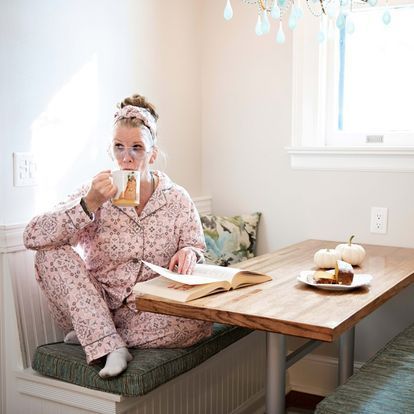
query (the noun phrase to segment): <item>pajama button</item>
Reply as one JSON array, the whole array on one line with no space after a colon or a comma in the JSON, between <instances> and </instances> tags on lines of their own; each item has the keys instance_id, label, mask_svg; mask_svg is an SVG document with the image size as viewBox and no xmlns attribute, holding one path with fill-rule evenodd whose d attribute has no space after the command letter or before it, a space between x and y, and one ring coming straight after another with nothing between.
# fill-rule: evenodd
<instances>
[{"instance_id":1,"label":"pajama button","mask_svg":"<svg viewBox=\"0 0 414 414\"><path fill-rule=\"evenodd\" d=\"M135 264L139 263L139 259L135 258L131 260L133 261L132 262Z\"/></svg>"},{"instance_id":2,"label":"pajama button","mask_svg":"<svg viewBox=\"0 0 414 414\"><path fill-rule=\"evenodd\" d=\"M130 293L131 292L131 288L129 286L126 290L127 293Z\"/></svg>"}]
</instances>

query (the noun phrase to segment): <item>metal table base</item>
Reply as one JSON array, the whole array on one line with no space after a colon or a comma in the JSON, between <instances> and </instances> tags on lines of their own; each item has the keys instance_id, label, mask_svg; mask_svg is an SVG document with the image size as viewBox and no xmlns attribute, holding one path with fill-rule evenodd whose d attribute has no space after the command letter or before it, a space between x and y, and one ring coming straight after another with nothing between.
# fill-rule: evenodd
<instances>
[{"instance_id":1,"label":"metal table base","mask_svg":"<svg viewBox=\"0 0 414 414\"><path fill-rule=\"evenodd\" d=\"M286 369L302 358L322 343L319 341L311 340L287 356L286 355L286 336L278 333L266 332L266 414L285 414L285 408ZM339 337L338 373L338 384L341 385L353 373L355 328L353 327Z\"/></svg>"}]
</instances>

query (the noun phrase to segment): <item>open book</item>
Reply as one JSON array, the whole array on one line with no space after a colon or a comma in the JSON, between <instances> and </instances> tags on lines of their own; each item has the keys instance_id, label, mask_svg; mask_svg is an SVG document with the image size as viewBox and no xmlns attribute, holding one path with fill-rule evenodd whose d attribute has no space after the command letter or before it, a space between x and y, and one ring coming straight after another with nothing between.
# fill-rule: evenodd
<instances>
[{"instance_id":1,"label":"open book","mask_svg":"<svg viewBox=\"0 0 414 414\"><path fill-rule=\"evenodd\" d=\"M220 266L201 264L196 265L193 274L189 275L182 275L156 265L143 261L144 264L161 276L144 282L140 282L135 285L133 291L137 295L146 294L181 302L186 302L215 293L235 289L246 286L265 282L272 279L270 276L256 272Z\"/></svg>"}]
</instances>

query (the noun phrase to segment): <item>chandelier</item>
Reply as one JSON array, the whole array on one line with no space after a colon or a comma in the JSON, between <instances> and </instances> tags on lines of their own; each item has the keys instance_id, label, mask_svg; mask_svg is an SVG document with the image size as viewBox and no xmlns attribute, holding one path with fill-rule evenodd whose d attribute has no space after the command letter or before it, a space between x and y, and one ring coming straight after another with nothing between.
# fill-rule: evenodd
<instances>
[{"instance_id":1,"label":"chandelier","mask_svg":"<svg viewBox=\"0 0 414 414\"><path fill-rule=\"evenodd\" d=\"M285 36L283 26L283 17L288 14L287 24L291 31L295 29L299 21L303 16L303 11L301 7L300 0L241 0L245 3L250 4L256 4L258 12L258 16L255 28L256 35L260 36L270 32L270 17L279 21L279 27L277 31L276 39L277 43L285 43ZM354 3L365 4L373 7L377 5L378 0L304 0L307 8L312 15L319 18L327 18L329 25L321 25L321 28L317 35L318 41L323 43L327 36L325 27L330 27L332 23L340 30L346 31L346 33L351 34L355 31L355 26L350 15ZM231 1L227 0L224 11L224 20L231 20L233 16L233 11ZM391 15L387 4L382 15L382 22L387 26L391 21Z\"/></svg>"}]
</instances>

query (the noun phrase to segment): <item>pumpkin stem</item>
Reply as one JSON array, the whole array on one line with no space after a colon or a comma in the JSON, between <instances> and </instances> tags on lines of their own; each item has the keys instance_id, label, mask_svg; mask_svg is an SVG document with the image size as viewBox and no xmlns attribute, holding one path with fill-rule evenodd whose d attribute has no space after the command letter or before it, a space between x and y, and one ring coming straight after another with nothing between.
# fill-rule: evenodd
<instances>
[{"instance_id":1,"label":"pumpkin stem","mask_svg":"<svg viewBox=\"0 0 414 414\"><path fill-rule=\"evenodd\" d=\"M351 245L352 243L353 238L354 240L355 235L352 235L349 240L348 244Z\"/></svg>"}]
</instances>

